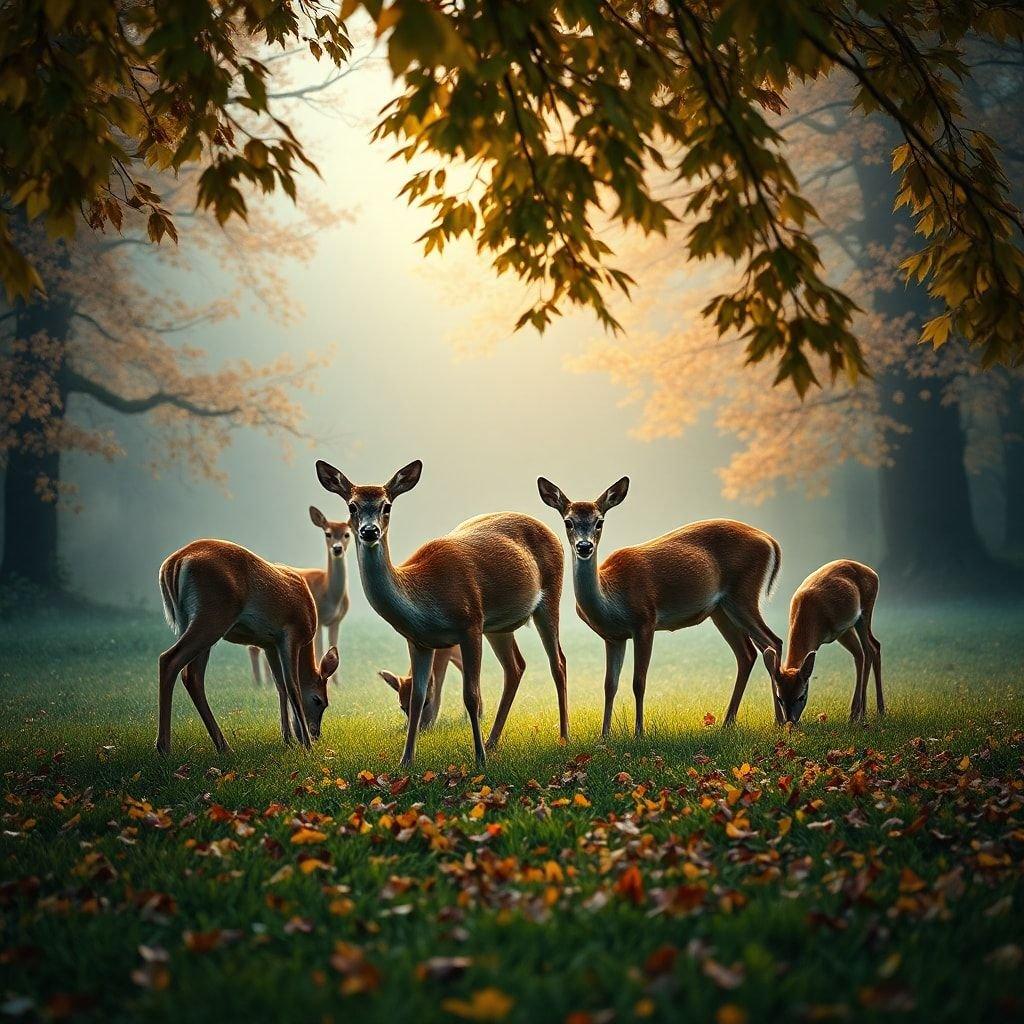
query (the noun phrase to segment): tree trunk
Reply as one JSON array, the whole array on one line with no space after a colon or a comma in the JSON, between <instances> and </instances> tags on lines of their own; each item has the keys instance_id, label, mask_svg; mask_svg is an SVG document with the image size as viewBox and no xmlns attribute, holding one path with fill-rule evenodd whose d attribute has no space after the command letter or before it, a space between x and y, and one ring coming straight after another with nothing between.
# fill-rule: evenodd
<instances>
[{"instance_id":1,"label":"tree trunk","mask_svg":"<svg viewBox=\"0 0 1024 1024\"><path fill-rule=\"evenodd\" d=\"M43 419L25 417L16 427L17 436L8 456L4 479L3 561L0 565L0 581L26 581L47 591L60 590L63 584L58 550L58 505L55 499L60 476L59 426L66 410L67 394L63 379L70 329L71 307L64 297L57 294L44 301L37 300L19 306L16 317L16 338L29 343L25 352L14 354L16 380L52 382L56 404Z\"/></svg>"},{"instance_id":2,"label":"tree trunk","mask_svg":"<svg viewBox=\"0 0 1024 1024\"><path fill-rule=\"evenodd\" d=\"M1012 389L1008 399L1008 407L1003 421L1004 439L1005 534L1004 540L1007 551L1015 557L1024 557L1024 388L1019 386Z\"/></svg>"},{"instance_id":3,"label":"tree trunk","mask_svg":"<svg viewBox=\"0 0 1024 1024\"><path fill-rule=\"evenodd\" d=\"M895 438L891 464L880 470L881 516L886 552L882 567L887 584L908 595L931 598L1003 590L1013 583L1013 574L987 552L974 523L965 460L966 441L958 407L940 402L946 380L915 377L900 363L878 378L883 413L911 429ZM899 224L911 227L901 215L892 212L894 186L885 149L881 163L856 162L856 172L865 210L861 231L864 248L876 246L889 253L897 246ZM917 330L935 313L924 287L904 284L901 278L892 289L878 289L872 295L874 309L888 318L908 318L910 331Z\"/></svg>"}]
</instances>

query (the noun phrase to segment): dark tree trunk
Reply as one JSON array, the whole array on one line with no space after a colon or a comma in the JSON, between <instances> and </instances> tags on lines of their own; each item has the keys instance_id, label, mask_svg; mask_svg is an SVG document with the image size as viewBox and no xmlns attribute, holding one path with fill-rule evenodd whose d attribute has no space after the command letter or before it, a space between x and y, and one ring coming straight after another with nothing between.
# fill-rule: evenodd
<instances>
[{"instance_id":1,"label":"dark tree trunk","mask_svg":"<svg viewBox=\"0 0 1024 1024\"><path fill-rule=\"evenodd\" d=\"M56 295L44 301L34 301L17 309L15 337L28 343L26 352L13 355L17 379L52 381L57 404L44 419L24 418L17 427L17 436L8 456L4 479L4 519L3 560L0 566L0 581L26 581L45 590L62 590L58 543L58 508L54 490L60 479L60 454L54 428L58 426L66 408L67 394L64 383L66 348L70 332L71 307L63 297ZM45 341L34 345L32 339L45 334Z\"/></svg>"},{"instance_id":2,"label":"dark tree trunk","mask_svg":"<svg viewBox=\"0 0 1024 1024\"><path fill-rule=\"evenodd\" d=\"M1024 388L1018 386L1012 390L1008 398L1009 405L1003 421L1004 437L1005 542L1008 552L1017 557L1024 557Z\"/></svg>"},{"instance_id":3,"label":"dark tree trunk","mask_svg":"<svg viewBox=\"0 0 1024 1024\"><path fill-rule=\"evenodd\" d=\"M966 440L958 407L942 403L941 396L946 380L915 377L899 364L878 378L883 412L909 428L909 433L895 437L891 464L880 470L880 510L886 550L883 566L887 582L903 593L928 598L1004 590L1015 583L1012 573L990 555L981 540L972 515L968 477L965 465ZM861 230L863 244L889 251L895 247L901 217L892 213L894 185L885 151L880 163L857 162L856 171L865 209ZM891 289L878 289L872 297L875 310L889 318L910 318L909 330L917 330L935 313L924 287L905 285L900 277Z\"/></svg>"}]
</instances>

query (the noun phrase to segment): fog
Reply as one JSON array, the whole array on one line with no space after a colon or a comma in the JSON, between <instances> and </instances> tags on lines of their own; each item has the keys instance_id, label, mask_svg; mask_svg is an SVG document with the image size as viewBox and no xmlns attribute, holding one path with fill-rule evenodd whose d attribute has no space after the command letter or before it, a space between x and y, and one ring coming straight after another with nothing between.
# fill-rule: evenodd
<instances>
[{"instance_id":1,"label":"fog","mask_svg":"<svg viewBox=\"0 0 1024 1024\"><path fill-rule=\"evenodd\" d=\"M568 317L542 338L525 329L486 352L466 356L451 343L467 321L454 289L436 287L437 275L445 273L445 255L429 257L429 273L415 239L427 224L424 215L396 197L409 169L388 161L389 145L370 143L368 129L389 85L387 71L371 66L337 86L344 118L306 111L297 118L317 157L323 180L307 177L305 189L352 213L352 219L322 232L311 264L284 267L289 301L303 307L295 321L283 327L255 303L225 324L194 329L181 339L207 349L214 364L241 355L255 362L334 349L330 364L316 373L316 392L305 396L309 443L297 442L289 462L280 442L242 432L223 458L228 490L175 473L155 480L141 467L146 446L154 442L144 421L116 420L128 456L111 464L77 455L66 456L67 478L79 487L80 513L63 515L61 544L71 586L90 597L115 604L157 606L156 571L165 555L196 536L215 536L239 542L269 559L299 565L320 565L325 552L321 535L309 522L307 507L315 503L331 518L345 515L340 499L320 489L313 460L325 457L357 482L381 482L414 457L424 461L422 482L395 505L391 551L397 560L472 514L507 509L534 514L561 532L557 515L537 498L536 476L550 476L572 497L592 497L624 473L633 480L629 497L608 519L603 554L699 518L726 516L744 519L775 534L784 548L782 587L793 587L810 569L835 556L876 559L873 476L865 470L841 474L830 498L813 501L794 493L756 507L725 501L715 472L729 457L731 441L720 437L708 418L680 439L645 443L629 436L638 414L605 375L575 373L564 364L600 331L588 314ZM217 294L219 280L197 261L186 287L207 298ZM352 615L369 615L359 584L355 584Z\"/></svg>"}]
</instances>

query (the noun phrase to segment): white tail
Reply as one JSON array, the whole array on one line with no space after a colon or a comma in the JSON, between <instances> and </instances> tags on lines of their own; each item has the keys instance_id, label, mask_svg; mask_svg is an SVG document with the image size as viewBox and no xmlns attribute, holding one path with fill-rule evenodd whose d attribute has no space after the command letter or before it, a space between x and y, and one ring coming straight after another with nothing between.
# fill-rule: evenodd
<instances>
[{"instance_id":1,"label":"white tail","mask_svg":"<svg viewBox=\"0 0 1024 1024\"><path fill-rule=\"evenodd\" d=\"M852 721L863 721L866 715L866 691L869 672L874 671L877 709L880 716L885 712L881 673L881 646L871 629L873 610L878 591L878 576L870 567L851 560L837 560L820 568L806 578L793 596L790 607L789 637L785 660L782 664L775 652L765 651L764 658L774 683L778 703L787 722L797 723L807 703L810 680L817 648L836 639L852 654L856 668L856 678L850 716Z\"/></svg>"},{"instance_id":2,"label":"white tail","mask_svg":"<svg viewBox=\"0 0 1024 1024\"><path fill-rule=\"evenodd\" d=\"M615 551L598 567L597 553L607 512L625 499L630 481L624 477L593 501L571 502L556 485L542 477L537 481L541 499L562 515L572 552L574 585L579 616L604 639L606 647L605 705L602 735L608 735L627 642L633 640L634 663L635 733L644 734L644 696L655 631L689 627L710 618L733 651L737 661L737 676L724 723L733 723L759 648L781 651L781 640L764 622L759 607L761 593L773 587L781 564L781 549L772 536L745 524L729 520L710 520L690 524L644 544Z\"/></svg>"},{"instance_id":3,"label":"white tail","mask_svg":"<svg viewBox=\"0 0 1024 1024\"><path fill-rule=\"evenodd\" d=\"M160 568L159 583L166 616L179 639L159 657L159 721L157 750L164 754L170 751L170 718L173 689L179 673L218 751L228 746L205 697L205 671L211 647L220 639L261 648L270 659L279 693L283 739L290 743L292 729L288 707L299 739L306 746L319 735L322 716L327 704L326 680L337 668L337 651L332 647L318 666L313 655L313 632L317 621L313 599L303 578L287 567L271 565L245 548L220 540L198 540L169 555Z\"/></svg>"},{"instance_id":4,"label":"white tail","mask_svg":"<svg viewBox=\"0 0 1024 1024\"><path fill-rule=\"evenodd\" d=\"M526 665L512 634L532 617L545 648L558 695L561 736L568 733L565 662L558 638L558 619L563 570L562 548L552 531L532 517L510 512L480 516L461 524L452 533L424 545L400 566L392 565L387 540L393 501L418 483L423 465L418 460L401 469L385 486L356 486L334 467L318 460L317 471L321 484L347 502L354 533L361 580L371 606L409 641L413 679L403 765L411 764L429 685L435 649L459 645L463 660L463 696L470 717L477 761L486 760L477 716L482 642L485 635L504 669L504 688L487 746L496 745Z\"/></svg>"},{"instance_id":5,"label":"white tail","mask_svg":"<svg viewBox=\"0 0 1024 1024\"><path fill-rule=\"evenodd\" d=\"M348 521L330 521L314 506L309 507L310 522L322 531L327 547L327 570L310 568L294 570L304 578L314 599L317 618L315 634L315 655L319 660L324 649L323 632L327 633L327 647L338 647L339 627L350 606L347 572L346 554L352 538L352 531ZM260 685L262 681L260 656L258 648L249 648L255 684Z\"/></svg>"}]
</instances>

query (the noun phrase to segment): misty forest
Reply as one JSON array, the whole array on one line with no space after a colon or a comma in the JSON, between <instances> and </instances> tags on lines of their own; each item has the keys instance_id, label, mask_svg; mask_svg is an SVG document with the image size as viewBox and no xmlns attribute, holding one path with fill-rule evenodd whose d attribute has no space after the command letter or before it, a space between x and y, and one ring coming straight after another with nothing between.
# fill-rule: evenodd
<instances>
[{"instance_id":1,"label":"misty forest","mask_svg":"<svg viewBox=\"0 0 1024 1024\"><path fill-rule=\"evenodd\" d=\"M418 1019L596 1024L685 1018L718 1023L1015 1019L1023 1012L1024 696L1024 10L1004 0L659 0L461 0L21 0L0 4L0 768L0 1017L28 1020Z\"/></svg>"}]
</instances>

